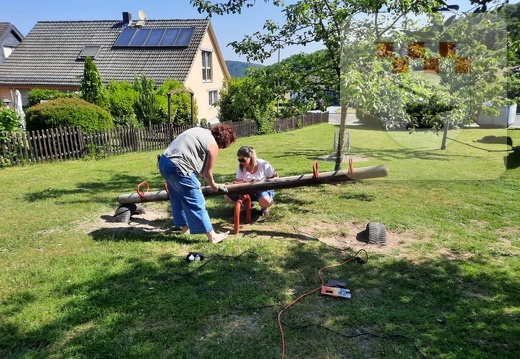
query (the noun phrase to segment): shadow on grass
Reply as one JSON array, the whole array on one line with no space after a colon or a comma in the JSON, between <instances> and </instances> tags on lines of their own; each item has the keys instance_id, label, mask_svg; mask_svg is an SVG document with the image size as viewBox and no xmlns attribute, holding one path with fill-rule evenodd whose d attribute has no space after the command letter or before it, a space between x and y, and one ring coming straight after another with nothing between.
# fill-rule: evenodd
<instances>
[{"instance_id":1,"label":"shadow on grass","mask_svg":"<svg viewBox=\"0 0 520 359\"><path fill-rule=\"evenodd\" d=\"M67 203L84 202L98 202L102 203L115 202L113 198L107 198L106 194L116 191L121 190L120 194L127 193L135 193L137 185L144 180L136 176L132 176L115 173L109 181L96 181L79 183L76 188L70 189L62 189L50 187L40 191L28 192L24 195L25 199L29 202L33 202L51 199L58 199L70 196L74 196L81 194L87 197L83 200L71 200L67 199ZM148 181L152 187L155 182L163 185L164 181L159 174ZM161 187L156 190L161 190L165 187Z\"/></svg>"},{"instance_id":2,"label":"shadow on grass","mask_svg":"<svg viewBox=\"0 0 520 359\"><path fill-rule=\"evenodd\" d=\"M516 151L509 153L504 159L505 165L508 170L515 169L519 167L520 167L520 151Z\"/></svg>"},{"instance_id":3,"label":"shadow on grass","mask_svg":"<svg viewBox=\"0 0 520 359\"><path fill-rule=\"evenodd\" d=\"M193 263L170 255L142 258L117 255L90 269L91 274L73 284L57 283L52 293L59 298L54 318L27 326L3 320L0 332L0 354L4 357L85 357L124 358L163 357L192 358L195 351L198 358L272 358L280 355L280 339L276 327L276 313L293 299L319 285L317 269L346 260L348 256L315 243L288 241L284 257L274 254L276 261L269 260L270 250L259 242L255 249L244 247L251 255L226 256L224 245L214 254L208 249L206 262ZM486 259L479 255L469 258L445 257L418 262L375 255L363 266L353 263L323 271L323 279L336 278L346 279L354 297L349 301L312 294L285 311L283 319L285 330L287 350L291 357L323 357L322 352L349 352L350 357L363 358L383 357L397 358L418 356L412 344L401 340L384 340L372 337L343 338L322 327L331 328L336 332L348 334L371 333L388 337L396 333L412 339L426 356L434 358L452 356L513 358L520 349L518 319L514 312L519 302L519 284L510 278L494 257ZM14 305L19 313L25 306L36 305L30 300L18 304L12 296L4 299L3 318ZM487 270L474 273L479 267Z\"/></svg>"}]
</instances>

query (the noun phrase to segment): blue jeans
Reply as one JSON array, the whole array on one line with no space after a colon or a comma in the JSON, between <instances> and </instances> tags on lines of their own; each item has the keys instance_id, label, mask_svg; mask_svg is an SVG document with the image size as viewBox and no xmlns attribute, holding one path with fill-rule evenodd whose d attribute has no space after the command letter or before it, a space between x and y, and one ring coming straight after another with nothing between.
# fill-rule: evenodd
<instances>
[{"instance_id":1,"label":"blue jeans","mask_svg":"<svg viewBox=\"0 0 520 359\"><path fill-rule=\"evenodd\" d=\"M169 193L174 225L180 227L189 226L191 234L199 234L211 232L213 229L206 209L205 200L201 190L201 185L195 173L188 175L184 175L170 159L163 155L159 158L159 170L161 174L166 180L167 186Z\"/></svg>"}]
</instances>

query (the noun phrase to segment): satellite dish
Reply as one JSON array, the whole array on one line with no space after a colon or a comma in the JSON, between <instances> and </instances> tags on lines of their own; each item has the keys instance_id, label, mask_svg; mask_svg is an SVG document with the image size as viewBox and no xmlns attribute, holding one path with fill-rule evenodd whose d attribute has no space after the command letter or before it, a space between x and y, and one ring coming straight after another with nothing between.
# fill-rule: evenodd
<instances>
[{"instance_id":1,"label":"satellite dish","mask_svg":"<svg viewBox=\"0 0 520 359\"><path fill-rule=\"evenodd\" d=\"M138 16L140 20L146 20L147 16L144 10L139 10L138 12Z\"/></svg>"}]
</instances>

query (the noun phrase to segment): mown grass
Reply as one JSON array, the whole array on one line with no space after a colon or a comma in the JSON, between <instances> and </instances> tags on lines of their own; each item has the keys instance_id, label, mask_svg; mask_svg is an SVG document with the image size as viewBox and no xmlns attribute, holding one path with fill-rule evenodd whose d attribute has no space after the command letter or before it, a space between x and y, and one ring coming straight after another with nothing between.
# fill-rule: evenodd
<instances>
[{"instance_id":1,"label":"mown grass","mask_svg":"<svg viewBox=\"0 0 520 359\"><path fill-rule=\"evenodd\" d=\"M129 154L93 161L72 161L2 169L0 175L3 192L0 211L0 358L278 358L283 351L277 317L279 312L298 297L320 286L319 268L348 262L322 271L324 279L344 279L352 291L352 299L347 300L310 294L285 310L282 317L287 358L419 358L422 354L429 358L516 358L520 348L520 224L520 155L506 143L520 144L520 130L469 129L450 132L447 150L439 150L441 139L430 132L380 132L352 125L350 154L356 158L355 167L385 164L391 169L388 178L279 190L269 219L242 226L241 231L216 247L207 243L204 236L183 236L167 230L171 221L167 216L157 223L166 230L150 231L135 225L123 230L101 225L116 210L118 194L134 192L137 184L146 179L155 191L164 185L156 166L156 152ZM291 132L241 139L231 148L221 152L215 170L218 182L233 180L237 148L245 143L255 147L260 157L270 160L282 176L311 173L316 158L332 153L335 126L322 124ZM383 222L393 241L385 248L354 240L361 234L354 230L370 222ZM220 198L210 198L207 202L212 221L218 230L232 230L232 209ZM183 259L189 251L204 252L207 260L190 264ZM362 266L351 259L360 248L365 250L369 261ZM334 162L319 161L319 171L333 171ZM149 208L166 210L167 202L146 203ZM325 238L349 245L330 246Z\"/></svg>"}]
</instances>

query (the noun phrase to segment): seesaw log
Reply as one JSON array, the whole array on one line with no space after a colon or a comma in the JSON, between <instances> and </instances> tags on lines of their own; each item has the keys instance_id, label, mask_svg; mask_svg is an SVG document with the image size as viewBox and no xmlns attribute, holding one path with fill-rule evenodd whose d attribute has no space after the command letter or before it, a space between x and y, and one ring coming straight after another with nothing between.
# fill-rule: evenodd
<instances>
[{"instance_id":1,"label":"seesaw log","mask_svg":"<svg viewBox=\"0 0 520 359\"><path fill-rule=\"evenodd\" d=\"M248 194L270 189L277 190L275 189L291 188L303 186L310 186L322 184L359 180L383 177L388 176L389 170L385 164L377 166L357 168L352 173L347 170L325 172L319 173L317 177L313 174L308 174L293 176L281 177L258 182L250 182L231 184L227 184L228 194L232 195L239 194ZM160 191L153 191L119 195L117 199L120 204L128 204L144 202L160 201L169 200L169 195L165 189ZM201 191L205 197L209 197L223 195L223 193L213 191L209 186L204 186Z\"/></svg>"}]
</instances>

